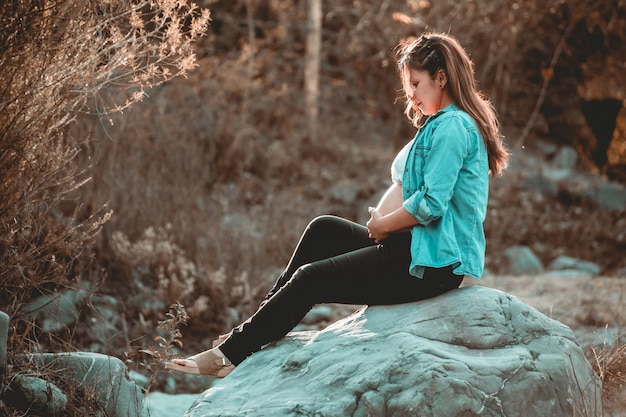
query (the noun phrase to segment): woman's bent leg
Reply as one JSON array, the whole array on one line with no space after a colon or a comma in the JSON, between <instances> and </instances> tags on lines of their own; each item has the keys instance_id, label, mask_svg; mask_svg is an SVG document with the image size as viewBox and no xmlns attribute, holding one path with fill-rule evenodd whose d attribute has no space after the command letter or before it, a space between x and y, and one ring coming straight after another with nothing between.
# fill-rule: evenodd
<instances>
[{"instance_id":1,"label":"woman's bent leg","mask_svg":"<svg viewBox=\"0 0 626 417\"><path fill-rule=\"evenodd\" d=\"M297 245L287 266L265 298L264 303L287 283L297 269L303 265L369 246L374 246L375 242L368 237L368 232L366 227L343 218L329 215L315 217L306 227Z\"/></svg>"},{"instance_id":2,"label":"woman's bent leg","mask_svg":"<svg viewBox=\"0 0 626 417\"><path fill-rule=\"evenodd\" d=\"M281 338L297 325L306 314L315 304L324 303L368 304L394 304L414 301L435 296L459 286L462 278L452 274L451 269L428 269L422 280L407 274L410 261L410 235L404 234L389 239L381 245L362 248L351 252L307 264L297 269L290 280L276 291L274 295L248 320L233 330L231 334L220 346L221 351L234 363L238 364L251 354L261 349L263 345Z\"/></svg>"},{"instance_id":3,"label":"woman's bent leg","mask_svg":"<svg viewBox=\"0 0 626 417\"><path fill-rule=\"evenodd\" d=\"M297 245L292 254L291 258L284 271L278 278L272 288L260 304L259 309L263 307L276 292L289 281L297 269L304 265L362 248L376 245L373 239L369 238L369 232L365 226L337 216L323 215L315 218L309 223L303 232ZM229 336L229 332L213 342L215 347Z\"/></svg>"}]
</instances>

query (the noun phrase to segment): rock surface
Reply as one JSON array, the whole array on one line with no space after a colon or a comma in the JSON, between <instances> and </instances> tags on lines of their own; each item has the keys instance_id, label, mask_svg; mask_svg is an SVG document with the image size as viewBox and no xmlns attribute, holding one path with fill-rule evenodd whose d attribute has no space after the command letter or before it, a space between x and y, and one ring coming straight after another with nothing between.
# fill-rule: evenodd
<instances>
[{"instance_id":1,"label":"rock surface","mask_svg":"<svg viewBox=\"0 0 626 417\"><path fill-rule=\"evenodd\" d=\"M6 368L7 350L8 335L9 317L6 313L0 311L0 381L3 380L4 373ZM0 382L0 389L2 384L1 382Z\"/></svg>"},{"instance_id":2,"label":"rock surface","mask_svg":"<svg viewBox=\"0 0 626 417\"><path fill-rule=\"evenodd\" d=\"M7 399L12 405L23 411L28 415L35 413L47 416L60 416L65 414L68 400L66 395L54 384L43 379L31 376L23 375L16 375L11 382Z\"/></svg>"},{"instance_id":3,"label":"rock surface","mask_svg":"<svg viewBox=\"0 0 626 417\"><path fill-rule=\"evenodd\" d=\"M320 331L297 332L253 355L236 368L234 372L201 395L187 411L186 417L237 416L421 416L571 416L575 414L596 415L601 412L601 384L568 327L548 317L514 297L500 291L480 286L468 286L434 299L401 305L364 308Z\"/></svg>"},{"instance_id":4,"label":"rock surface","mask_svg":"<svg viewBox=\"0 0 626 417\"><path fill-rule=\"evenodd\" d=\"M199 394L180 394L174 395L156 392L148 395L145 399L142 412L141 417L182 417L191 404L197 399Z\"/></svg>"},{"instance_id":5,"label":"rock surface","mask_svg":"<svg viewBox=\"0 0 626 417\"><path fill-rule=\"evenodd\" d=\"M143 403L143 396L138 386L129 379L126 365L120 359L101 354L85 352L56 353L33 354L23 355L20 359L59 371L64 372L75 381L76 386L83 387L95 396L97 402L108 417L137 417L141 415Z\"/></svg>"}]
</instances>

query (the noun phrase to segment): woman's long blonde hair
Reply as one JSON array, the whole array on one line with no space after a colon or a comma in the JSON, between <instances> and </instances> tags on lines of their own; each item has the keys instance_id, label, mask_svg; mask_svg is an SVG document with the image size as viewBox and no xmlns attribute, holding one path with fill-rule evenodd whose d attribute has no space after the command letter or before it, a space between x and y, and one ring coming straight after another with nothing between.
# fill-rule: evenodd
<instances>
[{"instance_id":1,"label":"woman's long blonde hair","mask_svg":"<svg viewBox=\"0 0 626 417\"><path fill-rule=\"evenodd\" d=\"M456 105L467 113L475 120L482 135L487 151L490 171L495 175L500 175L507 165L509 154L503 143L499 124L495 110L488 98L483 95L478 89L474 73L474 65L467 53L458 41L449 34L429 32L412 41L401 43L397 48L397 62L401 77L405 77L408 69L425 70L434 78L439 70L443 70L447 77L448 92ZM407 97L407 105L405 113L417 128L420 124L421 114L412 101Z\"/></svg>"}]
</instances>

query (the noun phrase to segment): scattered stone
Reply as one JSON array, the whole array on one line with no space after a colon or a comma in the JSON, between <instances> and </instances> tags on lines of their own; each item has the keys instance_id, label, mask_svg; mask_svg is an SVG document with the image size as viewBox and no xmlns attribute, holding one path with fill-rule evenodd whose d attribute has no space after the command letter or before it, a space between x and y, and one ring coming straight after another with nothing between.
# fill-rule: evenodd
<instances>
[{"instance_id":1,"label":"scattered stone","mask_svg":"<svg viewBox=\"0 0 626 417\"><path fill-rule=\"evenodd\" d=\"M302 323L307 324L314 324L318 323L332 319L333 315L333 311L331 307L327 305L319 305L312 308L302 321Z\"/></svg>"},{"instance_id":2,"label":"scattered stone","mask_svg":"<svg viewBox=\"0 0 626 417\"><path fill-rule=\"evenodd\" d=\"M226 307L225 312L224 319L226 323L225 328L230 328L234 327L239 324L242 320L241 321L241 316L239 312L236 308L232 307Z\"/></svg>"},{"instance_id":3,"label":"scattered stone","mask_svg":"<svg viewBox=\"0 0 626 417\"><path fill-rule=\"evenodd\" d=\"M551 196L556 196L559 190L557 183L540 172L529 175L524 181L524 185L527 189Z\"/></svg>"},{"instance_id":4,"label":"scattered stone","mask_svg":"<svg viewBox=\"0 0 626 417\"><path fill-rule=\"evenodd\" d=\"M601 412L601 384L570 329L506 293L480 286L467 286L430 300L391 306L366 307L320 331L295 332L249 357L226 378L218 381L188 408L185 417L231 417L261 416L284 417L309 416L496 416L519 417L534 416L569 417L584 409L588 416Z\"/></svg>"},{"instance_id":5,"label":"scattered stone","mask_svg":"<svg viewBox=\"0 0 626 417\"><path fill-rule=\"evenodd\" d=\"M4 379L3 377L6 367L7 351L8 335L9 317L5 312L0 311L0 389Z\"/></svg>"},{"instance_id":6,"label":"scattered stone","mask_svg":"<svg viewBox=\"0 0 626 417\"><path fill-rule=\"evenodd\" d=\"M67 396L54 384L48 381L36 377L18 374L12 378L9 388L9 392L6 398L12 406L31 415L32 412L39 413L46 416L60 416L64 414L67 406Z\"/></svg>"},{"instance_id":7,"label":"scattered stone","mask_svg":"<svg viewBox=\"0 0 626 417\"><path fill-rule=\"evenodd\" d=\"M575 149L569 146L565 146L560 148L554 157L552 161L553 165L558 168L569 170L571 170L575 168L578 159L578 155Z\"/></svg>"},{"instance_id":8,"label":"scattered stone","mask_svg":"<svg viewBox=\"0 0 626 417\"><path fill-rule=\"evenodd\" d=\"M575 275L575 273L593 276L596 276L600 274L601 270L600 266L593 262L578 259L562 255L553 260L548 266L548 270L553 271L572 271Z\"/></svg>"},{"instance_id":9,"label":"scattered stone","mask_svg":"<svg viewBox=\"0 0 626 417\"><path fill-rule=\"evenodd\" d=\"M340 203L347 204L351 204L357 200L358 190L357 184L353 181L346 180L337 183L328 189L329 194L333 201Z\"/></svg>"},{"instance_id":10,"label":"scattered stone","mask_svg":"<svg viewBox=\"0 0 626 417\"><path fill-rule=\"evenodd\" d=\"M557 152L558 148L554 143L549 142L538 139L536 139L533 143L542 154L547 158L551 157Z\"/></svg>"},{"instance_id":11,"label":"scattered stone","mask_svg":"<svg viewBox=\"0 0 626 417\"><path fill-rule=\"evenodd\" d=\"M263 233L257 220L250 216L245 214L232 213L224 216L221 221L220 226L220 230L226 233L233 234L237 236L244 236L252 238L263 238Z\"/></svg>"},{"instance_id":12,"label":"scattered stone","mask_svg":"<svg viewBox=\"0 0 626 417\"><path fill-rule=\"evenodd\" d=\"M587 272L582 271L573 269L563 269L561 270L552 270L545 272L545 276L550 277L566 278L569 279L584 277L590 278L593 276Z\"/></svg>"},{"instance_id":13,"label":"scattered stone","mask_svg":"<svg viewBox=\"0 0 626 417\"><path fill-rule=\"evenodd\" d=\"M505 255L509 262L509 266L511 273L516 275L531 274L542 272L544 269L542 262L540 260L528 246L515 246L510 248L505 251Z\"/></svg>"},{"instance_id":14,"label":"scattered stone","mask_svg":"<svg viewBox=\"0 0 626 417\"><path fill-rule=\"evenodd\" d=\"M132 370L134 371L129 371L129 378L138 386L142 388L147 388L150 384L150 378L147 376L139 372Z\"/></svg>"},{"instance_id":15,"label":"scattered stone","mask_svg":"<svg viewBox=\"0 0 626 417\"><path fill-rule=\"evenodd\" d=\"M79 312L76 306L85 296L85 292L71 289L60 293L47 294L39 297L27 304L24 310L27 319L35 319L44 332L55 332L67 328L76 322L78 318Z\"/></svg>"},{"instance_id":16,"label":"scattered stone","mask_svg":"<svg viewBox=\"0 0 626 417\"><path fill-rule=\"evenodd\" d=\"M568 180L568 179L572 177L573 173L571 169L559 168L545 167L541 169L545 178L549 179L550 181L559 182L564 182Z\"/></svg>"},{"instance_id":17,"label":"scattered stone","mask_svg":"<svg viewBox=\"0 0 626 417\"><path fill-rule=\"evenodd\" d=\"M124 341L124 333L119 331L125 327L122 319L124 316L123 307L116 298L108 295L94 294L89 299L89 305L83 309L83 321L89 323L91 339L95 341L89 347L88 351L101 353L106 351L106 344L110 343L114 345L119 344L123 345ZM143 297L137 301L145 303L149 297Z\"/></svg>"},{"instance_id":18,"label":"scattered stone","mask_svg":"<svg viewBox=\"0 0 626 417\"><path fill-rule=\"evenodd\" d=\"M583 351L609 352L613 352L621 346L626 345L626 335L621 334L621 329L617 326L613 326L609 327L608 325L603 327L591 326L581 326L574 331L577 339Z\"/></svg>"},{"instance_id":19,"label":"scattered stone","mask_svg":"<svg viewBox=\"0 0 626 417\"><path fill-rule=\"evenodd\" d=\"M599 206L611 210L626 210L626 187L623 186L617 183L603 183L588 190L583 194Z\"/></svg>"}]
</instances>

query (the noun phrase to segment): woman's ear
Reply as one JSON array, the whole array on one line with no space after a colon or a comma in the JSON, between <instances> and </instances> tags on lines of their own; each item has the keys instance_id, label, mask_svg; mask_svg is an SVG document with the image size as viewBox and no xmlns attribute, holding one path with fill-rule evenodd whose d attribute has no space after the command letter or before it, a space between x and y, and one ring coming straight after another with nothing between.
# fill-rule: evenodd
<instances>
[{"instance_id":1,"label":"woman's ear","mask_svg":"<svg viewBox=\"0 0 626 417\"><path fill-rule=\"evenodd\" d=\"M444 88L446 83L447 83L447 75L445 71L441 69L440 68L437 72L436 79L441 89L443 89Z\"/></svg>"}]
</instances>

